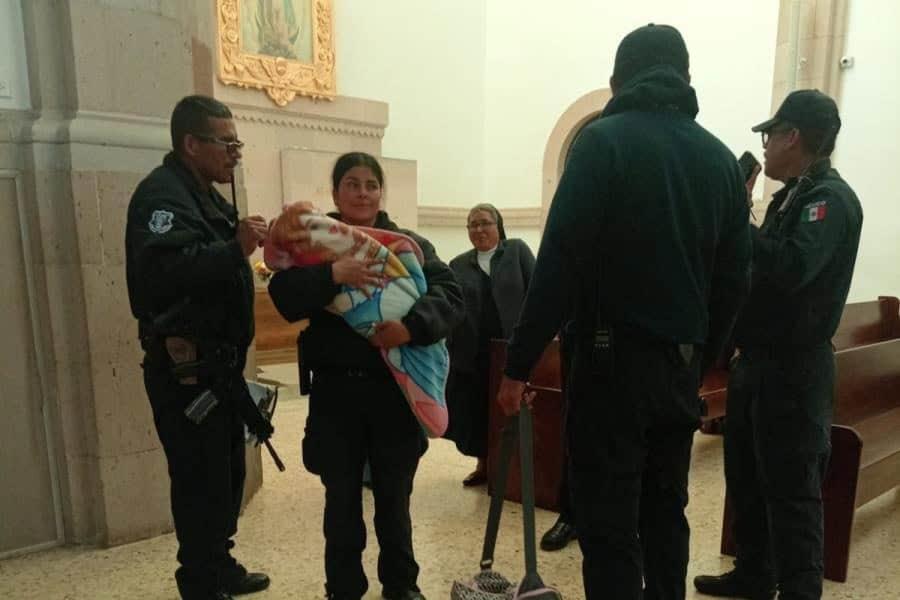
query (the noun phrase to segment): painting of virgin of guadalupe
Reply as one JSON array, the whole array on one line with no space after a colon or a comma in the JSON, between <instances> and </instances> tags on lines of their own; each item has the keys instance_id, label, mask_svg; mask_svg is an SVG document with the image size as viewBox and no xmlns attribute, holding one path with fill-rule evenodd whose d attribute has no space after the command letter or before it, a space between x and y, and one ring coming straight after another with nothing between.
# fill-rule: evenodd
<instances>
[{"instance_id":1,"label":"painting of virgin of guadalupe","mask_svg":"<svg viewBox=\"0 0 900 600\"><path fill-rule=\"evenodd\" d=\"M240 11L242 50L246 53L276 57L308 63L312 62L313 49L312 44L312 13L311 0L241 0Z\"/></svg>"},{"instance_id":2,"label":"painting of virgin of guadalupe","mask_svg":"<svg viewBox=\"0 0 900 600\"><path fill-rule=\"evenodd\" d=\"M263 90L279 106L285 106L298 95L318 100L332 100L336 96L334 66L335 58L333 33L332 0L216 0L218 28L218 77L224 84Z\"/></svg>"}]
</instances>

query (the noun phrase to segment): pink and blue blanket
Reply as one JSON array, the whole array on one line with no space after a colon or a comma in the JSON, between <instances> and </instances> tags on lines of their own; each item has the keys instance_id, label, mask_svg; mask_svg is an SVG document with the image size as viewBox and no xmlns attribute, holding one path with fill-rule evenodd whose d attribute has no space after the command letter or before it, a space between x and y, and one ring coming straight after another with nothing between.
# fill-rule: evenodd
<instances>
[{"instance_id":1,"label":"pink and blue blanket","mask_svg":"<svg viewBox=\"0 0 900 600\"><path fill-rule=\"evenodd\" d=\"M422 251L414 240L398 232L348 225L327 216L310 212L291 204L272 226L272 234L265 247L265 263L271 270L281 270L292 267L332 262L349 253L359 260L374 259L381 261L371 269L384 277L383 287L372 286L364 291L344 285L326 309L343 317L356 332L367 338L374 334L376 324L385 321L402 319L419 298L427 292L427 283L422 269L423 259ZM449 356L444 340L427 346L404 345L380 352L422 427L430 437L441 437L447 428L448 416L445 398L445 390L449 369ZM310 243L279 245L278 239L285 239L284 228L304 228L310 233Z\"/></svg>"}]
</instances>

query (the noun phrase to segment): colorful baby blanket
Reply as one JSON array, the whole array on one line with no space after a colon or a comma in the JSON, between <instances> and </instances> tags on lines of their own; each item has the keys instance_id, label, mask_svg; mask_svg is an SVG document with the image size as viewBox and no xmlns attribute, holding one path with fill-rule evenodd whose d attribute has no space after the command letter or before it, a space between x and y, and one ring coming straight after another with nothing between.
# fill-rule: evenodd
<instances>
[{"instance_id":1,"label":"colorful baby blanket","mask_svg":"<svg viewBox=\"0 0 900 600\"><path fill-rule=\"evenodd\" d=\"M422 267L423 255L417 243L406 235L393 231L351 226L324 215L309 212L305 205L289 205L273 224L265 248L265 264L272 270L331 262L350 253L359 260L376 259L382 262L370 268L384 277L383 287L372 286L364 291L344 285L326 309L343 317L356 332L367 338L375 333L375 324L385 321L401 320L415 303L428 290ZM448 419L445 390L449 369L449 356L444 340L427 346L404 345L380 352L420 424L430 437L440 437L446 430ZM310 242L301 244L284 243L289 231L298 227L310 232Z\"/></svg>"}]
</instances>

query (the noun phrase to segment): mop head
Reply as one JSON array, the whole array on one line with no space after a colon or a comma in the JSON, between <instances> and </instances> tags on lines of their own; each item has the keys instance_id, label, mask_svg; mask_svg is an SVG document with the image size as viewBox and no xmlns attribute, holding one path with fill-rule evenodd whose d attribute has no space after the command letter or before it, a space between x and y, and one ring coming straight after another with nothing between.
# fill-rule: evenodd
<instances>
[{"instance_id":1,"label":"mop head","mask_svg":"<svg viewBox=\"0 0 900 600\"><path fill-rule=\"evenodd\" d=\"M512 600L563 600L561 594L555 589L545 585L538 575L535 573L525 577L517 587L512 597Z\"/></svg>"},{"instance_id":2,"label":"mop head","mask_svg":"<svg viewBox=\"0 0 900 600\"><path fill-rule=\"evenodd\" d=\"M513 600L516 586L502 575L490 569L484 569L477 574L470 580L465 582L454 581L451 591L451 600Z\"/></svg>"}]
</instances>

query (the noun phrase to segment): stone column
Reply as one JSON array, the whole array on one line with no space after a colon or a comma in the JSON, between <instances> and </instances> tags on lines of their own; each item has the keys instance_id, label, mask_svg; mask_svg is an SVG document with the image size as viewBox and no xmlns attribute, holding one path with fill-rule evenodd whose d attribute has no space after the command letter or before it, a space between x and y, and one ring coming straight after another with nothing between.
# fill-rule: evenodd
<instances>
[{"instance_id":1,"label":"stone column","mask_svg":"<svg viewBox=\"0 0 900 600\"><path fill-rule=\"evenodd\" d=\"M841 81L839 61L846 43L849 0L780 0L780 7L772 95L772 115L789 92L795 89L816 88L833 97L840 106ZM782 186L779 182L765 180L764 201L753 207L760 223L773 193Z\"/></svg>"},{"instance_id":2,"label":"stone column","mask_svg":"<svg viewBox=\"0 0 900 600\"><path fill-rule=\"evenodd\" d=\"M189 14L183 3L162 1L30 0L22 4L33 112L18 130L17 141L23 158L25 189L32 212L29 216L42 296L38 313L47 368L41 375L56 442L66 542L116 544L171 530L168 476L143 386L136 326L128 306L124 268L124 229L127 204L137 182L159 162L169 147L168 117L175 102L194 88Z\"/></svg>"},{"instance_id":3,"label":"stone column","mask_svg":"<svg viewBox=\"0 0 900 600\"><path fill-rule=\"evenodd\" d=\"M241 137L247 142L242 170L238 174L238 201L243 215L251 211L274 216L286 198L282 165L286 150L301 147L324 153L360 149L379 155L388 109L383 103L347 98L317 103L302 98L281 110L255 92L223 87L215 78L215 3L173 0L21 0L32 110L0 113L0 193L18 198L22 245L28 265L30 310L33 315L37 377L40 390L38 411L46 415L48 442L57 483L54 491L65 542L112 545L171 531L168 474L143 386L136 324L129 311L124 271L124 231L127 206L135 186L170 150L168 122L173 105L186 94L214 94L233 108ZM395 186L414 219L415 165L403 163ZM259 449L248 452L247 497L262 485ZM300 461L287 455L285 460L294 466Z\"/></svg>"}]
</instances>

